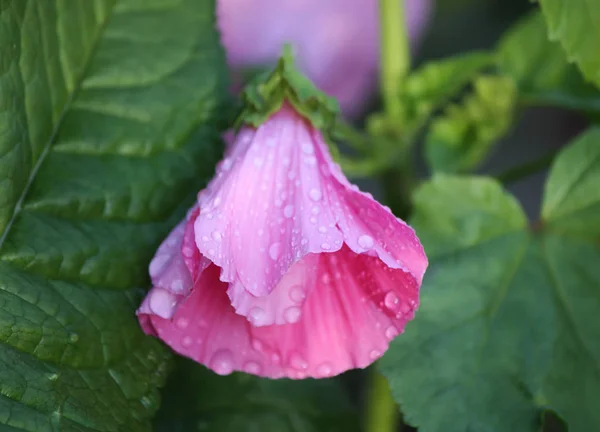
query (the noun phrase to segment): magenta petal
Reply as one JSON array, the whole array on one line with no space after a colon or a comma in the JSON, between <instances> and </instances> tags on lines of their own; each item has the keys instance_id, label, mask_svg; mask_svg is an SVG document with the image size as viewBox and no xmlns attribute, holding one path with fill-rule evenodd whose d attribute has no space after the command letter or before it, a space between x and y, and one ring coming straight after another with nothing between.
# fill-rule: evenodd
<instances>
[{"instance_id":1,"label":"magenta petal","mask_svg":"<svg viewBox=\"0 0 600 432\"><path fill-rule=\"evenodd\" d=\"M332 376L353 368L368 366L385 352L391 339L403 331L406 322L412 318L418 301L418 282L407 272L389 269L378 258L355 254L345 247L338 253L319 255L318 278L304 305L302 317L294 324L255 327L245 318L235 313L225 292L227 285L218 280L219 270L214 265L205 270L187 299L180 304L172 320L153 314L144 315L151 328L145 331L157 335L179 353L207 366L220 374L227 374L237 370L272 378L288 377L295 378Z\"/></svg>"}]
</instances>

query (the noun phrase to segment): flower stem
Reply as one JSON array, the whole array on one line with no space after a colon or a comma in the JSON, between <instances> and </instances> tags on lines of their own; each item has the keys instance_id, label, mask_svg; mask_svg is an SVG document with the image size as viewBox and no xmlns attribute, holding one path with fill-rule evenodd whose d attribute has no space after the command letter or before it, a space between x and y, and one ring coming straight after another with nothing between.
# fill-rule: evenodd
<instances>
[{"instance_id":1,"label":"flower stem","mask_svg":"<svg viewBox=\"0 0 600 432\"><path fill-rule=\"evenodd\" d=\"M408 35L405 23L405 15L404 10L405 0L379 0L381 35L380 39L381 47L380 51L381 61L381 90L386 113L392 117L397 117L401 112L401 106L399 96L400 83L410 70L410 49Z\"/></svg>"},{"instance_id":2,"label":"flower stem","mask_svg":"<svg viewBox=\"0 0 600 432\"><path fill-rule=\"evenodd\" d=\"M367 403L368 405L365 432L396 432L398 429L399 411L395 402L392 398L387 380L373 367L370 374L370 380Z\"/></svg>"}]
</instances>

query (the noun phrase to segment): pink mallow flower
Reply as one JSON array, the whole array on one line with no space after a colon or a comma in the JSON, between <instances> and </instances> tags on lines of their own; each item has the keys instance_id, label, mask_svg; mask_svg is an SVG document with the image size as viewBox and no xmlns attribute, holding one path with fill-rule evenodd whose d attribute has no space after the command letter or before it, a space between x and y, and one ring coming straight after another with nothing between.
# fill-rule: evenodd
<instances>
[{"instance_id":1,"label":"pink mallow flower","mask_svg":"<svg viewBox=\"0 0 600 432\"><path fill-rule=\"evenodd\" d=\"M293 46L299 68L323 91L337 99L344 113L351 116L360 114L376 87L379 63L379 29L378 0L218 0L217 5L217 18L229 65L234 70L271 65L276 62L284 44L289 43ZM405 12L407 25L413 48L422 37L431 13L432 0L405 0Z\"/></svg>"},{"instance_id":2,"label":"pink mallow flower","mask_svg":"<svg viewBox=\"0 0 600 432\"><path fill-rule=\"evenodd\" d=\"M353 368L364 368L380 357L413 316L419 301L419 289L427 264L425 253L413 230L367 194L350 184L330 155L322 134L290 105L286 103L258 128L245 126L240 130L210 184L198 196L197 204L161 245L150 265L153 287L138 311L140 322L146 333L157 336L177 352L207 366L219 375L239 371L271 378L329 377Z\"/></svg>"}]
</instances>

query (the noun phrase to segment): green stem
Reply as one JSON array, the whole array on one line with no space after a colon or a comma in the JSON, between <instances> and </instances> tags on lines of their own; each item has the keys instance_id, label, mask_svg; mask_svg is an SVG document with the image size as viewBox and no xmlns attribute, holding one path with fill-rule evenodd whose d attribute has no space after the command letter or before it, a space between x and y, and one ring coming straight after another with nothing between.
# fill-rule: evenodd
<instances>
[{"instance_id":1,"label":"green stem","mask_svg":"<svg viewBox=\"0 0 600 432\"><path fill-rule=\"evenodd\" d=\"M368 393L368 405L365 432L396 432L398 429L399 411L397 406L391 395L387 380L373 367L371 373L370 385Z\"/></svg>"},{"instance_id":2,"label":"green stem","mask_svg":"<svg viewBox=\"0 0 600 432\"><path fill-rule=\"evenodd\" d=\"M496 179L505 184L514 182L549 167L559 152L559 150L555 150L545 155L540 158L509 169L508 170L497 175Z\"/></svg>"},{"instance_id":3,"label":"green stem","mask_svg":"<svg viewBox=\"0 0 600 432\"><path fill-rule=\"evenodd\" d=\"M399 98L399 87L404 77L408 74L410 67L410 48L407 30L405 25L404 0L380 0L381 52L381 90L384 101L385 109L386 113L392 117L397 117L401 112L401 106Z\"/></svg>"}]
</instances>

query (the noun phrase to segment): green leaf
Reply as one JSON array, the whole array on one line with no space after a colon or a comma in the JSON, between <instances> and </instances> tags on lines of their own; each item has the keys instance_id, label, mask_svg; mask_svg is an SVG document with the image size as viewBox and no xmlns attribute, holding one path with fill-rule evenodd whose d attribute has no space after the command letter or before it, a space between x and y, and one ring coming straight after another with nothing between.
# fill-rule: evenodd
<instances>
[{"instance_id":1,"label":"green leaf","mask_svg":"<svg viewBox=\"0 0 600 432\"><path fill-rule=\"evenodd\" d=\"M538 432L544 411L550 408L567 421L570 432L587 432L600 429L600 415L596 407L600 394L600 322L597 318L600 303L600 193L600 128L586 133L561 153L553 166L546 186L541 221L530 229L520 205L494 180L485 178L437 176L419 189L415 197L415 214L413 225L422 240L430 258L430 266L422 288L421 308L403 336L397 339L381 361L381 366L409 422L419 426L421 432L497 431Z\"/></svg>"},{"instance_id":2,"label":"green leaf","mask_svg":"<svg viewBox=\"0 0 600 432\"><path fill-rule=\"evenodd\" d=\"M312 432L320 431L335 432L351 432L360 430L356 410L348 400L339 378L331 379L294 381L285 379L277 380L262 379L252 376L239 373L224 377L218 376L205 368L186 359L178 359L177 371L170 380L165 392L165 399L156 421L156 431L161 432L186 432L197 430L208 432Z\"/></svg>"},{"instance_id":3,"label":"green leaf","mask_svg":"<svg viewBox=\"0 0 600 432\"><path fill-rule=\"evenodd\" d=\"M426 137L426 158L432 170L440 172L465 172L473 169L484 160L489 153L495 141L504 135L511 125L517 96L515 85L512 79L504 77L488 76L480 76L474 82L474 91L465 97L461 104L450 104L441 116L437 117L432 123Z\"/></svg>"},{"instance_id":4,"label":"green leaf","mask_svg":"<svg viewBox=\"0 0 600 432\"><path fill-rule=\"evenodd\" d=\"M568 63L564 52L558 43L550 41L547 36L546 25L540 12L534 12L520 21L504 35L498 47L498 67L504 73L512 77L517 83L520 98L527 103L550 105L598 113L600 109L600 91L591 85L586 83L577 68Z\"/></svg>"},{"instance_id":5,"label":"green leaf","mask_svg":"<svg viewBox=\"0 0 600 432\"><path fill-rule=\"evenodd\" d=\"M271 71L258 76L247 86L242 95L244 105L241 113L236 121L236 126L247 124L257 127L263 123L274 113L279 110L284 102L291 103L298 112L312 122L316 128L329 130L333 129L339 110L339 106L336 100L328 96L317 88L312 82L295 67L291 45L286 45L276 67Z\"/></svg>"},{"instance_id":6,"label":"green leaf","mask_svg":"<svg viewBox=\"0 0 600 432\"><path fill-rule=\"evenodd\" d=\"M147 431L159 400L158 390L165 378L168 354L159 342L142 334L134 314L148 281L147 264L157 244L184 209L183 202L211 172L217 154L218 132L215 127L227 87L224 57L213 26L214 2L189 0L73 0L66 2L11 0L0 2L0 249L0 429L15 431Z\"/></svg>"},{"instance_id":7,"label":"green leaf","mask_svg":"<svg viewBox=\"0 0 600 432\"><path fill-rule=\"evenodd\" d=\"M598 41L600 41L600 2L586 0L540 0L541 7L548 26L550 39L559 41L566 52L569 59L577 64L586 78L597 86L600 86L600 57L598 53Z\"/></svg>"},{"instance_id":8,"label":"green leaf","mask_svg":"<svg viewBox=\"0 0 600 432\"><path fill-rule=\"evenodd\" d=\"M415 126L421 126L435 110L439 109L466 86L485 68L493 65L493 56L484 52L473 52L468 54L430 62L421 67L408 76L402 87L400 96L402 101L406 123Z\"/></svg>"}]
</instances>

